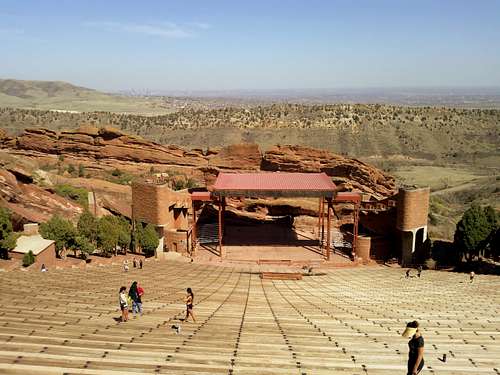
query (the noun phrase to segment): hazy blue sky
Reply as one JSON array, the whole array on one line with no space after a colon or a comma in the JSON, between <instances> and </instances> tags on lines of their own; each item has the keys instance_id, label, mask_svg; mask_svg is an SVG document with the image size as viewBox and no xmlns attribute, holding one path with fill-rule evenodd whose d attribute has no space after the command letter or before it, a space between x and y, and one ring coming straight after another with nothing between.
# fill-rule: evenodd
<instances>
[{"instance_id":1,"label":"hazy blue sky","mask_svg":"<svg viewBox=\"0 0 500 375\"><path fill-rule=\"evenodd\" d=\"M168 90L247 89L426 86L500 86L500 1L490 0L364 0L329 1L325 0L244 0L156 1L0 0L0 78L63 80L90 87L107 90L134 89Z\"/></svg>"}]
</instances>

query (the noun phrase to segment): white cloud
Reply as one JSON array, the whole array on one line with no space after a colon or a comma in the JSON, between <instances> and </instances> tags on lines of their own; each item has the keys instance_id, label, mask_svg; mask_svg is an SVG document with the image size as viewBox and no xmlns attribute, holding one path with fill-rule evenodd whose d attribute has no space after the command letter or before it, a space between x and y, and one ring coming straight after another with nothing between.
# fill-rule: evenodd
<instances>
[{"instance_id":1,"label":"white cloud","mask_svg":"<svg viewBox=\"0 0 500 375\"><path fill-rule=\"evenodd\" d=\"M155 24L141 24L131 23L109 22L85 22L84 26L96 28L111 32L122 32L140 34L165 38L186 38L196 36L194 29L207 29L210 27L208 24L200 23L193 24L181 25L174 23L166 22Z\"/></svg>"}]
</instances>

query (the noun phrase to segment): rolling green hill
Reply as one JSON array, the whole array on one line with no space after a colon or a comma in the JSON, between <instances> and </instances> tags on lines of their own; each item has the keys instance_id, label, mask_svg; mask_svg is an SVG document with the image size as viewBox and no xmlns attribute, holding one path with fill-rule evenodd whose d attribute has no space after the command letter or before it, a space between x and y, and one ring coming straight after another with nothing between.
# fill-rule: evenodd
<instances>
[{"instance_id":1,"label":"rolling green hill","mask_svg":"<svg viewBox=\"0 0 500 375\"><path fill-rule=\"evenodd\" d=\"M175 103L171 103L167 98L158 97L154 98L136 97L103 93L92 89L76 86L65 82L53 81L30 81L7 79L0 79L0 107L8 107L24 109L38 109L43 110L79 112L100 111L105 111L121 113L131 113L149 115L166 114L176 110Z\"/></svg>"}]
</instances>

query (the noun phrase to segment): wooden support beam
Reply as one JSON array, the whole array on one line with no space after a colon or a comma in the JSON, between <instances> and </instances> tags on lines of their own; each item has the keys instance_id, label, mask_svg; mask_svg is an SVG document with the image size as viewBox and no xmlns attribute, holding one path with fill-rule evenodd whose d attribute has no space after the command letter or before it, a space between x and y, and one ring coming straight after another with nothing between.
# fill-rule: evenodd
<instances>
[{"instance_id":1,"label":"wooden support beam","mask_svg":"<svg viewBox=\"0 0 500 375\"><path fill-rule=\"evenodd\" d=\"M354 224L353 233L352 252L355 258L356 250L357 243L358 233L359 219L360 203L355 203L354 208Z\"/></svg>"},{"instance_id":2,"label":"wooden support beam","mask_svg":"<svg viewBox=\"0 0 500 375\"><path fill-rule=\"evenodd\" d=\"M320 249L321 247L321 214L322 202L322 198L319 199L318 216L318 240L320 244Z\"/></svg>"},{"instance_id":3,"label":"wooden support beam","mask_svg":"<svg viewBox=\"0 0 500 375\"><path fill-rule=\"evenodd\" d=\"M222 230L223 232L222 223L222 203L221 199L219 199L218 204L218 233L220 257L222 260L224 253L223 255L222 238Z\"/></svg>"},{"instance_id":4,"label":"wooden support beam","mask_svg":"<svg viewBox=\"0 0 500 375\"><path fill-rule=\"evenodd\" d=\"M324 237L325 233L324 232L324 205L325 201L323 197L322 199L321 204L321 235L320 239L321 247L323 250Z\"/></svg>"},{"instance_id":5,"label":"wooden support beam","mask_svg":"<svg viewBox=\"0 0 500 375\"><path fill-rule=\"evenodd\" d=\"M330 260L330 252L331 232L331 199L327 199L327 232L326 257L326 261Z\"/></svg>"},{"instance_id":6,"label":"wooden support beam","mask_svg":"<svg viewBox=\"0 0 500 375\"><path fill-rule=\"evenodd\" d=\"M191 243L191 254L192 258L194 256L196 252L197 240L197 226L196 207L196 202L194 201L192 202L193 218L193 225Z\"/></svg>"}]
</instances>

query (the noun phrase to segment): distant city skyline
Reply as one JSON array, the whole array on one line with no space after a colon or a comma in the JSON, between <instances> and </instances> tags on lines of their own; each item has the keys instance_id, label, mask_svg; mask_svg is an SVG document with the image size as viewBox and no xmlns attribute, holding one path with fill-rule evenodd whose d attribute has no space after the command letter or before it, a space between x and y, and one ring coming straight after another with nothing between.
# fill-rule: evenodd
<instances>
[{"instance_id":1,"label":"distant city skyline","mask_svg":"<svg viewBox=\"0 0 500 375\"><path fill-rule=\"evenodd\" d=\"M3 56L0 60L0 78L64 81L105 91L144 90L158 92L279 90L448 87L455 88L500 87L500 49L497 45L500 38L500 1L486 0L475 2L462 0L380 1L262 0L244 1L155 1L3 0L0 9L0 41Z\"/></svg>"}]
</instances>

